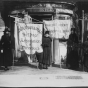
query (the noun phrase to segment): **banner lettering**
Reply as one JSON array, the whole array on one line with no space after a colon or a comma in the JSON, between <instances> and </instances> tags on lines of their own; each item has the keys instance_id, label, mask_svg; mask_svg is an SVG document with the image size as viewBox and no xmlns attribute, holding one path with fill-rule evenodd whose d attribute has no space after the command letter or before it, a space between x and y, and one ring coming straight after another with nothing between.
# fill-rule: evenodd
<instances>
[{"instance_id":1,"label":"banner lettering","mask_svg":"<svg viewBox=\"0 0 88 88\"><path fill-rule=\"evenodd\" d=\"M24 23L20 23L18 24L19 32L19 42L20 50L23 51L23 50L28 54L33 54L38 50L42 43L42 24L27 24L25 25Z\"/></svg>"},{"instance_id":2,"label":"banner lettering","mask_svg":"<svg viewBox=\"0 0 88 88\"><path fill-rule=\"evenodd\" d=\"M56 38L63 38L68 39L70 33L71 25L71 21L69 20L59 20L45 21L44 19L44 28L45 32L46 30L50 31L50 33L51 37Z\"/></svg>"}]
</instances>

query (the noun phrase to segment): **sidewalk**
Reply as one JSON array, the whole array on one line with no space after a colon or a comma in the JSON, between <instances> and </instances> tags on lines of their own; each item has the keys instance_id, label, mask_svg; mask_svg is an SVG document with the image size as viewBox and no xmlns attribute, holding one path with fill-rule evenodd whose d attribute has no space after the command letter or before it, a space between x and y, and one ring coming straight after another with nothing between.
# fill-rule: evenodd
<instances>
[{"instance_id":1,"label":"sidewalk","mask_svg":"<svg viewBox=\"0 0 88 88\"><path fill-rule=\"evenodd\" d=\"M10 68L10 70L6 71L0 70L0 87L75 87L84 86L88 86L88 74L87 72L77 71L66 69L61 68L57 67L48 67L50 68L46 70L46 69L41 70L36 68L36 64L31 64L33 65L23 66L15 66Z\"/></svg>"}]
</instances>

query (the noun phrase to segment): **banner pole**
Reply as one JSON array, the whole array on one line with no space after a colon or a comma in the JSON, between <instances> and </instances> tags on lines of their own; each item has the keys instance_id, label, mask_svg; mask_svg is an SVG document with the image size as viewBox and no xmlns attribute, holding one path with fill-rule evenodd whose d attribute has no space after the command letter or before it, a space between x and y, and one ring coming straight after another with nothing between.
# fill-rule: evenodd
<instances>
[{"instance_id":1,"label":"banner pole","mask_svg":"<svg viewBox=\"0 0 88 88\"><path fill-rule=\"evenodd\" d=\"M82 10L82 45L84 41L84 19L85 21L84 16L84 10ZM83 48L82 50L82 64L84 59L83 52ZM83 65L83 72L84 70L84 63Z\"/></svg>"},{"instance_id":2,"label":"banner pole","mask_svg":"<svg viewBox=\"0 0 88 88\"><path fill-rule=\"evenodd\" d=\"M83 44L84 34L84 10L82 10L82 17L83 15L82 24L82 42Z\"/></svg>"},{"instance_id":3,"label":"banner pole","mask_svg":"<svg viewBox=\"0 0 88 88\"><path fill-rule=\"evenodd\" d=\"M52 39L51 47L52 49L52 61L50 62L54 63L53 54L53 37ZM53 21L53 17L52 15L52 19ZM52 64L51 65L52 67Z\"/></svg>"},{"instance_id":4,"label":"banner pole","mask_svg":"<svg viewBox=\"0 0 88 88\"><path fill-rule=\"evenodd\" d=\"M14 67L14 50L12 50L12 56L13 60L12 64L13 66L12 67L12 71Z\"/></svg>"},{"instance_id":5,"label":"banner pole","mask_svg":"<svg viewBox=\"0 0 88 88\"><path fill-rule=\"evenodd\" d=\"M17 45L15 44L17 44L16 41L17 40L16 37L17 39L16 34L17 30L16 25L16 17L13 18L15 18L14 31L14 35L15 47L15 52L16 54L15 54L17 58ZM12 50L13 62L12 71L14 67L14 51Z\"/></svg>"}]
</instances>

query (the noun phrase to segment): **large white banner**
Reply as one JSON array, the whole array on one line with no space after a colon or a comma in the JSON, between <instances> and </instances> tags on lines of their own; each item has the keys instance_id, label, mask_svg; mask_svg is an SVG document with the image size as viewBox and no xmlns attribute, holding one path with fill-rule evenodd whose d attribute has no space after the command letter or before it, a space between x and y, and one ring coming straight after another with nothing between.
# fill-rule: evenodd
<instances>
[{"instance_id":1,"label":"large white banner","mask_svg":"<svg viewBox=\"0 0 88 88\"><path fill-rule=\"evenodd\" d=\"M55 37L58 38L63 38L68 39L69 37L70 32L71 28L71 21L69 20L55 20L55 25L56 23L55 30Z\"/></svg>"},{"instance_id":2,"label":"large white banner","mask_svg":"<svg viewBox=\"0 0 88 88\"><path fill-rule=\"evenodd\" d=\"M44 21L44 33L46 31L50 31L51 38L52 37L56 36L55 35L54 33L55 31L55 22L53 20L49 21L44 20L43 23Z\"/></svg>"},{"instance_id":3,"label":"large white banner","mask_svg":"<svg viewBox=\"0 0 88 88\"><path fill-rule=\"evenodd\" d=\"M28 54L34 54L35 52L36 51L40 49L39 47L41 46L42 42L42 24L30 24L18 23L19 33L19 47L20 51L24 51L23 50Z\"/></svg>"},{"instance_id":4,"label":"large white banner","mask_svg":"<svg viewBox=\"0 0 88 88\"><path fill-rule=\"evenodd\" d=\"M46 30L50 31L51 37L56 38L63 38L68 39L70 33L71 25L71 20L59 20L45 21L44 19L44 28L45 32Z\"/></svg>"}]
</instances>

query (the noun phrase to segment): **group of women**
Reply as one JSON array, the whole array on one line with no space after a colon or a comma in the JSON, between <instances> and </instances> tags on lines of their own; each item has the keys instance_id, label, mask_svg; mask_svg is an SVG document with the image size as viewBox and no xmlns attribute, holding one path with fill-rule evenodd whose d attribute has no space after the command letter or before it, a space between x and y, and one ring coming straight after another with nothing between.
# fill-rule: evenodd
<instances>
[{"instance_id":1,"label":"group of women","mask_svg":"<svg viewBox=\"0 0 88 88\"><path fill-rule=\"evenodd\" d=\"M48 66L52 65L51 64L51 42L52 40L49 35L49 31L46 31L42 39L42 43L39 50L36 51L37 61L38 59L39 65L39 69L48 69ZM70 33L69 38L67 42L68 47L67 48L67 55L66 64L68 68L74 69L78 69L79 67L79 59L78 50L76 46L78 43L78 38L75 32L75 28L72 28L71 31L71 35ZM0 52L1 50L0 61L1 59L1 55L3 59L3 65L5 68L5 70L8 70L8 66L11 66L12 64L13 59L12 50L12 44L13 46L11 39L10 35L9 37L9 31L7 27L4 32L4 34L1 39L0 44L0 50L1 48ZM2 64L1 62L0 64Z\"/></svg>"},{"instance_id":2,"label":"group of women","mask_svg":"<svg viewBox=\"0 0 88 88\"><path fill-rule=\"evenodd\" d=\"M13 62L13 54L12 49L14 49L13 45L14 47L13 42L10 35L10 29L9 31L7 27L4 32L3 30L4 34L1 38L0 43L0 67L3 66L4 66L4 70L9 70L8 66L12 66ZM48 69L48 66L50 66L50 62L51 50L51 38L49 36L49 31L47 31L46 30L45 35L42 40L42 45L41 45L39 50L37 52L36 50L36 54L39 64L39 69Z\"/></svg>"}]
</instances>

